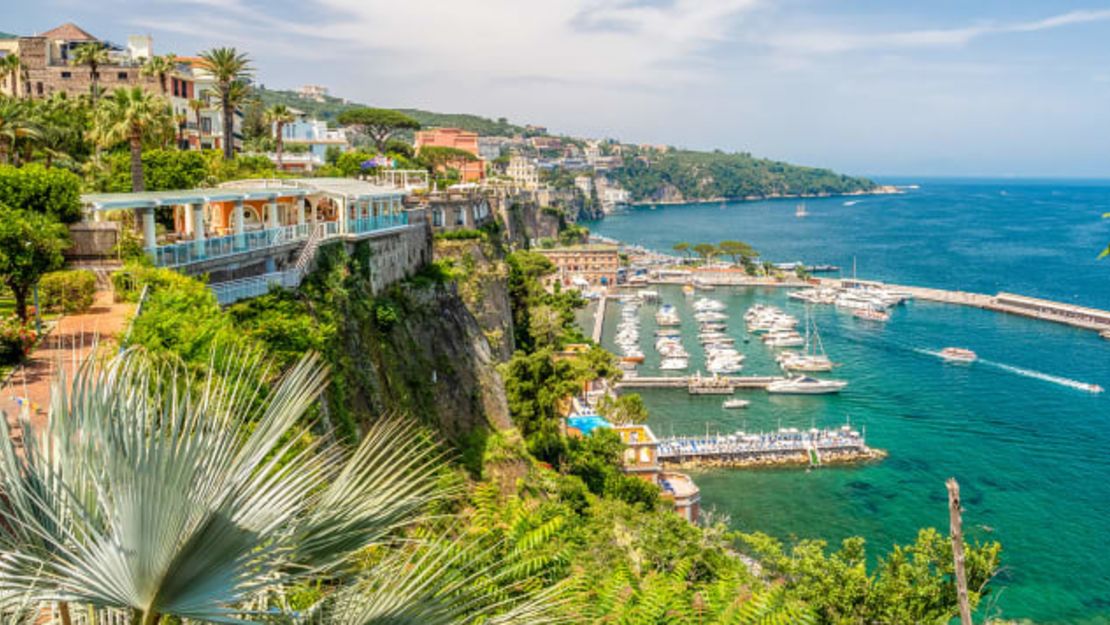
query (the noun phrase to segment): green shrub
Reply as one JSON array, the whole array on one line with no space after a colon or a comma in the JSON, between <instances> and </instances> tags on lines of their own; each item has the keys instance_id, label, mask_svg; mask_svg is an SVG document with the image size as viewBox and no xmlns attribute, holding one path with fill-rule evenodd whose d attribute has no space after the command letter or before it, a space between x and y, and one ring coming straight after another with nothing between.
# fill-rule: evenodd
<instances>
[{"instance_id":1,"label":"green shrub","mask_svg":"<svg viewBox=\"0 0 1110 625\"><path fill-rule=\"evenodd\" d=\"M45 310L52 312L76 313L88 310L93 304L96 288L96 275L91 271L83 270L49 272L41 278L39 285L40 306Z\"/></svg>"},{"instance_id":2,"label":"green shrub","mask_svg":"<svg viewBox=\"0 0 1110 625\"><path fill-rule=\"evenodd\" d=\"M436 239L447 240L468 240L481 239L486 235L483 231L475 229L464 228L453 230L440 232L436 234Z\"/></svg>"}]
</instances>

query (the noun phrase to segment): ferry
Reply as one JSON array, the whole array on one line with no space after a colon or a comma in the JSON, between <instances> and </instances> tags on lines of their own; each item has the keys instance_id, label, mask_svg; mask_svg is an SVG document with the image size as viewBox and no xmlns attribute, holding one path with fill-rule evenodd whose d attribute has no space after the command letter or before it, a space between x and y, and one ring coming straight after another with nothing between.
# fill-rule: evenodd
<instances>
[{"instance_id":1,"label":"ferry","mask_svg":"<svg viewBox=\"0 0 1110 625\"><path fill-rule=\"evenodd\" d=\"M977 354L973 351L968 349L952 347L948 347L943 349L939 352L939 356L945 360L950 362L965 363L970 363L975 362L978 358Z\"/></svg>"},{"instance_id":2,"label":"ferry","mask_svg":"<svg viewBox=\"0 0 1110 625\"><path fill-rule=\"evenodd\" d=\"M750 401L742 399L730 399L723 402L722 407L726 409L739 409L746 408L750 405Z\"/></svg>"},{"instance_id":3,"label":"ferry","mask_svg":"<svg viewBox=\"0 0 1110 625\"><path fill-rule=\"evenodd\" d=\"M774 394L801 394L808 395L837 393L847 386L847 382L838 380L824 380L806 376L800 376L795 378L775 381L768 384L766 392Z\"/></svg>"}]
</instances>

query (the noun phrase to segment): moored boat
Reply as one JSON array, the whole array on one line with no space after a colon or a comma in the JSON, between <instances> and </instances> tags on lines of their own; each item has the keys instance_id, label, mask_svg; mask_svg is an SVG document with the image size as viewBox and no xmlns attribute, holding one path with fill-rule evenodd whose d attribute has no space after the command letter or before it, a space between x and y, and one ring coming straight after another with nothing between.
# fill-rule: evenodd
<instances>
[{"instance_id":1,"label":"moored boat","mask_svg":"<svg viewBox=\"0 0 1110 625\"><path fill-rule=\"evenodd\" d=\"M839 393L848 383L840 380L827 380L804 376L780 380L769 383L766 392L776 394L799 394L810 395Z\"/></svg>"},{"instance_id":2,"label":"moored boat","mask_svg":"<svg viewBox=\"0 0 1110 625\"><path fill-rule=\"evenodd\" d=\"M738 409L747 408L750 404L750 400L738 399L730 399L726 400L722 403L722 407L726 409Z\"/></svg>"}]
</instances>

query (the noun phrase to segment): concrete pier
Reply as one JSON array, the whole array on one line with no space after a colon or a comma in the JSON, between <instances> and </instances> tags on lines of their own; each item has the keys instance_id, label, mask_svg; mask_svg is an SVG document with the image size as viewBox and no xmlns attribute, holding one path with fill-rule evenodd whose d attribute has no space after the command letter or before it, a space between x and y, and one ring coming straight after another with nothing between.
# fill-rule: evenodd
<instances>
[{"instance_id":1,"label":"concrete pier","mask_svg":"<svg viewBox=\"0 0 1110 625\"><path fill-rule=\"evenodd\" d=\"M595 315L592 336L592 340L596 343L601 344L607 304L607 294L602 294L599 299Z\"/></svg>"}]
</instances>

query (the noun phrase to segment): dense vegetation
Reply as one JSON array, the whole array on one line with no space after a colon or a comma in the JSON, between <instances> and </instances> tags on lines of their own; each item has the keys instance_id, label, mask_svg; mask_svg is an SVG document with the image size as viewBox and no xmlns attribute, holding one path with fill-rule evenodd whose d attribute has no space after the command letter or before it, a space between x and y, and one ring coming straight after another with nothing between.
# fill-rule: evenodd
<instances>
[{"instance_id":1,"label":"dense vegetation","mask_svg":"<svg viewBox=\"0 0 1110 625\"><path fill-rule=\"evenodd\" d=\"M653 153L625 155L624 165L609 174L629 191L634 201L645 201L671 199L752 198L799 195L839 194L866 191L876 187L870 180L843 175L824 169L805 167L753 157L745 153L703 152L683 150L670 150L662 154Z\"/></svg>"}]
</instances>

